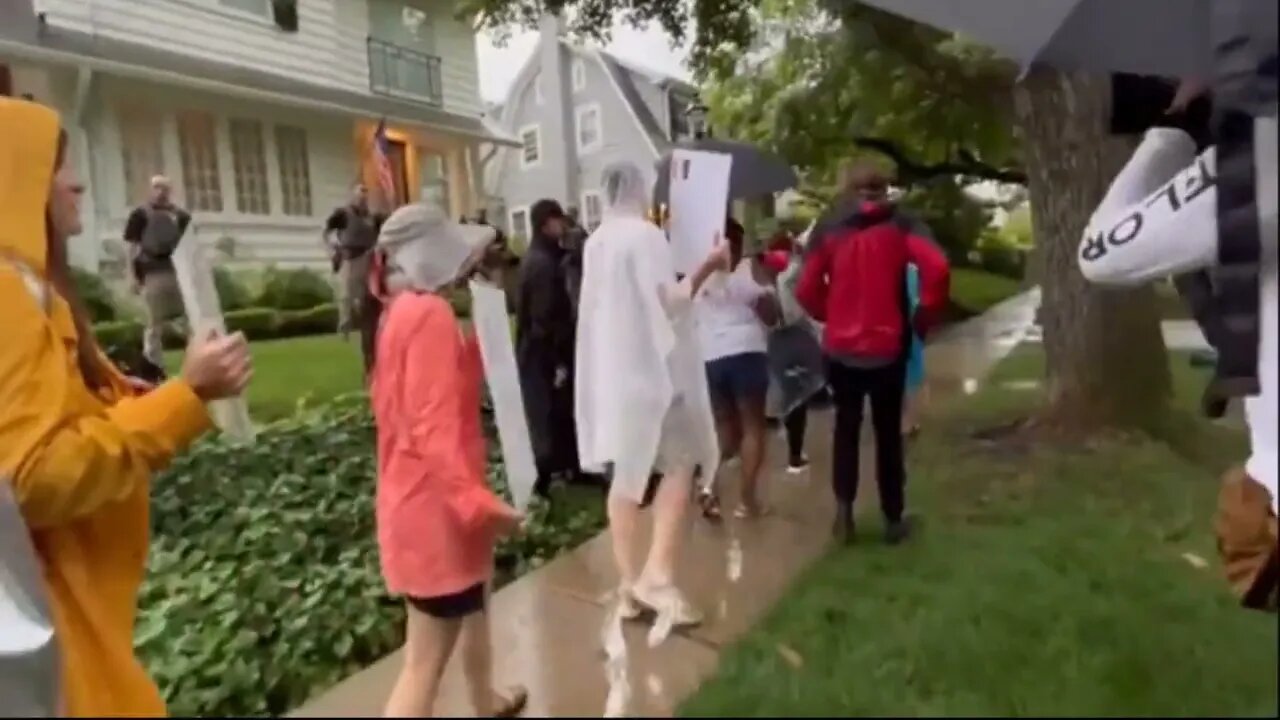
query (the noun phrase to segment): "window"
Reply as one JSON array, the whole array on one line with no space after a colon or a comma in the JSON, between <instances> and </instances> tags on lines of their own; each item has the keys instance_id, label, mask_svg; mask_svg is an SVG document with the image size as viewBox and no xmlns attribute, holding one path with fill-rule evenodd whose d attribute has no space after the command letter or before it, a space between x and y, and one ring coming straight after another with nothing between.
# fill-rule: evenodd
<instances>
[{"instance_id":1,"label":"window","mask_svg":"<svg viewBox=\"0 0 1280 720\"><path fill-rule=\"evenodd\" d=\"M449 186L447 168L444 157L437 153L419 147L417 151L420 161L420 197L421 201L434 205L448 212L450 207Z\"/></svg>"},{"instance_id":2,"label":"window","mask_svg":"<svg viewBox=\"0 0 1280 720\"><path fill-rule=\"evenodd\" d=\"M575 112L575 121L577 144L578 151L585 153L597 150L602 146L601 119L601 112L598 103L577 108Z\"/></svg>"},{"instance_id":3,"label":"window","mask_svg":"<svg viewBox=\"0 0 1280 720\"><path fill-rule=\"evenodd\" d=\"M597 191L585 191L582 196L582 218L585 229L589 231L593 231L601 224L603 216L603 206L601 194Z\"/></svg>"},{"instance_id":4,"label":"window","mask_svg":"<svg viewBox=\"0 0 1280 720\"><path fill-rule=\"evenodd\" d=\"M303 129L289 126L275 126L275 138L280 177L284 214L292 216L310 216L312 212L312 194L309 169L309 156L306 133Z\"/></svg>"},{"instance_id":5,"label":"window","mask_svg":"<svg viewBox=\"0 0 1280 720\"><path fill-rule=\"evenodd\" d=\"M217 0L217 4L224 8L235 10L268 18L271 16L270 11L270 4L269 0Z\"/></svg>"},{"instance_id":6,"label":"window","mask_svg":"<svg viewBox=\"0 0 1280 720\"><path fill-rule=\"evenodd\" d=\"M584 89L586 85L586 79L585 66L583 62L580 58L576 58L572 63L571 68L571 75L572 89L575 93Z\"/></svg>"},{"instance_id":7,"label":"window","mask_svg":"<svg viewBox=\"0 0 1280 720\"><path fill-rule=\"evenodd\" d=\"M122 107L117 115L120 135L126 206L143 202L148 195L150 187L150 180L153 176L164 173L163 154L161 140L163 133L162 117L157 113L140 107Z\"/></svg>"},{"instance_id":8,"label":"window","mask_svg":"<svg viewBox=\"0 0 1280 720\"><path fill-rule=\"evenodd\" d=\"M213 116L203 112L188 111L177 114L177 127L186 204L192 211L222 212L224 207L220 180L215 123Z\"/></svg>"},{"instance_id":9,"label":"window","mask_svg":"<svg viewBox=\"0 0 1280 720\"><path fill-rule=\"evenodd\" d=\"M529 218L529 212L528 208L520 208L512 211L510 217L510 229L513 236L517 236L527 241L530 237Z\"/></svg>"},{"instance_id":10,"label":"window","mask_svg":"<svg viewBox=\"0 0 1280 720\"><path fill-rule=\"evenodd\" d=\"M263 124L257 120L232 119L229 124L236 197L236 209L243 214L266 215L271 213L267 176Z\"/></svg>"},{"instance_id":11,"label":"window","mask_svg":"<svg viewBox=\"0 0 1280 720\"><path fill-rule=\"evenodd\" d=\"M530 126L521 130L519 136L522 144L521 155L521 166L524 168L534 167L540 164L541 157L540 136L540 129L536 126Z\"/></svg>"},{"instance_id":12,"label":"window","mask_svg":"<svg viewBox=\"0 0 1280 720\"><path fill-rule=\"evenodd\" d=\"M535 104L541 105L544 99L543 90L542 78L539 73L535 78L534 82L535 98Z\"/></svg>"}]
</instances>

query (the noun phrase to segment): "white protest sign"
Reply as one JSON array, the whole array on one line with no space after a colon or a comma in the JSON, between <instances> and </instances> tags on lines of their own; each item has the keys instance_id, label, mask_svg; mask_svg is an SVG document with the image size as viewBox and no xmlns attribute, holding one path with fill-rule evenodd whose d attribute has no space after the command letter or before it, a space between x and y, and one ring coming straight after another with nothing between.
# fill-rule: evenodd
<instances>
[{"instance_id":1,"label":"white protest sign","mask_svg":"<svg viewBox=\"0 0 1280 720\"><path fill-rule=\"evenodd\" d=\"M505 293L501 289L475 281L469 283L472 296L472 321L480 347L488 386L492 402L507 478L514 506L523 511L533 497L537 474L516 362Z\"/></svg>"},{"instance_id":2,"label":"white protest sign","mask_svg":"<svg viewBox=\"0 0 1280 720\"><path fill-rule=\"evenodd\" d=\"M698 268L710 252L717 236L723 235L728 207L732 157L728 154L680 149L672 151L670 166L669 202L670 216L669 235L675 268L678 273L689 274Z\"/></svg>"},{"instance_id":3,"label":"white protest sign","mask_svg":"<svg viewBox=\"0 0 1280 720\"><path fill-rule=\"evenodd\" d=\"M173 252L172 259L190 329L193 336L207 333L211 330L221 333L227 332L211 266L208 262L192 226ZM223 432L240 441L251 442L255 435L245 400L241 396L212 402L209 406L210 414L214 422Z\"/></svg>"}]
</instances>

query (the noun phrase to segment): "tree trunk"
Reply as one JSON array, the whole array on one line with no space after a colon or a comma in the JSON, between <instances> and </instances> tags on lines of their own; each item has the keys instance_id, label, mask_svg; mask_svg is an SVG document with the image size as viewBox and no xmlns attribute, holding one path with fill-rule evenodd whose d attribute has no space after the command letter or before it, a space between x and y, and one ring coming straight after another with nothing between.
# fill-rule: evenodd
<instances>
[{"instance_id":1,"label":"tree trunk","mask_svg":"<svg viewBox=\"0 0 1280 720\"><path fill-rule=\"evenodd\" d=\"M1027 155L1036 250L1034 257L1042 291L1041 321L1046 355L1049 403L1047 418L1068 430L1088 431L1105 426L1143 426L1164 412L1171 386L1167 355L1153 288L1115 289L1089 284L1078 269L1078 245L1091 214L1132 152L1133 142L1109 136L1110 88L1107 76L1093 76L1036 69L1015 90L1017 110Z\"/></svg>"}]
</instances>

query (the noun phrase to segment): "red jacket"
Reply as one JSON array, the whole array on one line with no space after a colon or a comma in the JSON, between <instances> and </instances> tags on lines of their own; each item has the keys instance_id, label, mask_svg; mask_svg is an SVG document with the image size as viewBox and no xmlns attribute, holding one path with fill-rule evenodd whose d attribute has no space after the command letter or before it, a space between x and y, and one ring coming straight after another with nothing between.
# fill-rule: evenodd
<instances>
[{"instance_id":1,"label":"red jacket","mask_svg":"<svg viewBox=\"0 0 1280 720\"><path fill-rule=\"evenodd\" d=\"M920 303L911 321L921 337L940 317L949 296L949 263L940 249L889 206L865 204L849 218L817 233L811 240L795 293L799 303L813 318L825 324L823 343L828 355L893 359L906 351L906 265L914 262L920 273Z\"/></svg>"}]
</instances>

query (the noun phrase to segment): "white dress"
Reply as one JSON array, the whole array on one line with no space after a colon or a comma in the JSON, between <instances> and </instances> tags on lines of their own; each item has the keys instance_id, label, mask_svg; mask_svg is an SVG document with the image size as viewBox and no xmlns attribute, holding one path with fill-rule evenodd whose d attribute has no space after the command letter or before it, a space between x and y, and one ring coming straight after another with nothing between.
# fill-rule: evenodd
<instances>
[{"instance_id":1,"label":"white dress","mask_svg":"<svg viewBox=\"0 0 1280 720\"><path fill-rule=\"evenodd\" d=\"M599 473L612 465L613 491L640 503L652 470L669 471L700 465L704 477L714 477L719 453L690 297L685 286L677 281L667 240L661 230L637 215L617 214L607 218L585 243L575 366L575 418L582 469Z\"/></svg>"}]
</instances>

